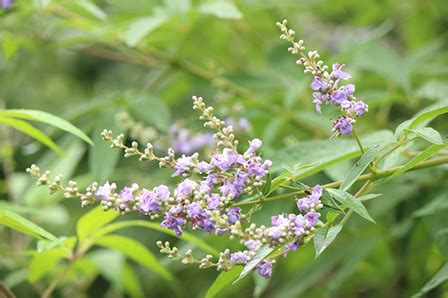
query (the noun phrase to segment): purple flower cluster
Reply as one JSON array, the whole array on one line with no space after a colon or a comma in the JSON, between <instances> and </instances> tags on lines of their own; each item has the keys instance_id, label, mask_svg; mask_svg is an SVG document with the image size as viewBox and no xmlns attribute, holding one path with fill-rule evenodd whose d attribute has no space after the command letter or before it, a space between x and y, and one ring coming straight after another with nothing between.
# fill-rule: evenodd
<instances>
[{"instance_id":1,"label":"purple flower cluster","mask_svg":"<svg viewBox=\"0 0 448 298\"><path fill-rule=\"evenodd\" d=\"M242 216L240 207L231 207L232 201L244 194L250 193L263 184L263 180L272 164L269 160L263 161L257 154L257 150L261 147L262 143L258 138L249 142L249 148L242 154L226 147L220 152L212 155L210 162L198 161L198 155L187 156L183 155L173 162L171 166L175 171L173 175L184 177L171 193L167 185L159 185L151 190L141 189L135 184L130 187L124 187L120 192L116 192L116 185L108 182L97 189L94 195L97 199L101 200L104 207L126 213L132 211L137 211L152 218L163 217L161 226L170 229L180 236L184 228L188 225L193 229L198 229L221 236L231 230L234 225L238 224Z\"/></svg>"},{"instance_id":2,"label":"purple flower cluster","mask_svg":"<svg viewBox=\"0 0 448 298\"><path fill-rule=\"evenodd\" d=\"M197 151L211 143L213 139L213 134L209 133L199 133L192 135L192 133L189 129L185 128L181 128L175 124L170 128L170 133L168 137L170 144L173 150L181 154L190 154Z\"/></svg>"},{"instance_id":3,"label":"purple flower cluster","mask_svg":"<svg viewBox=\"0 0 448 298\"><path fill-rule=\"evenodd\" d=\"M335 121L333 129L336 134L342 134L346 135L351 133L353 128L352 124L355 122L354 117L361 116L368 111L368 105L361 100L357 100L353 95L356 87L352 84L340 86L339 87L341 80L346 80L352 78L349 73L342 71L344 64L333 64L332 71L329 75L327 72L315 77L310 85L311 89L315 91L313 94L314 102L316 106L316 111L321 114L321 105L326 104L339 105L346 114Z\"/></svg>"},{"instance_id":4,"label":"purple flower cluster","mask_svg":"<svg viewBox=\"0 0 448 298\"><path fill-rule=\"evenodd\" d=\"M298 209L303 214L282 214L271 217L271 227L263 227L257 228L252 226L244 231L247 238L243 242L247 249L243 251L238 251L231 254L230 261L236 264L247 264L261 247L263 242L275 247L284 245L284 255L286 258L287 253L296 251L301 243L303 243L303 239L312 232L320 217L319 211L323 206L320 200L323 190L319 184L310 189L310 193L307 197L296 200ZM269 277L272 272L272 262L266 259L255 267L260 276Z\"/></svg>"}]
</instances>

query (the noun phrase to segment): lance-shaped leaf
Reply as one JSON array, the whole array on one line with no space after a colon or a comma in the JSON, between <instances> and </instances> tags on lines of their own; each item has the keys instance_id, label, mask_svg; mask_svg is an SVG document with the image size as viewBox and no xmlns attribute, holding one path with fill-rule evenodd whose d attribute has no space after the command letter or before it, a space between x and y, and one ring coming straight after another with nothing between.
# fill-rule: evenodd
<instances>
[{"instance_id":1,"label":"lance-shaped leaf","mask_svg":"<svg viewBox=\"0 0 448 298\"><path fill-rule=\"evenodd\" d=\"M245 266L241 272L239 276L233 283L234 284L243 278L249 273L261 262L272 252L275 248L268 245L265 245L259 249L255 255Z\"/></svg>"},{"instance_id":2,"label":"lance-shaped leaf","mask_svg":"<svg viewBox=\"0 0 448 298\"><path fill-rule=\"evenodd\" d=\"M367 220L372 222L375 223L375 222L359 199L358 199L352 195L342 190L338 189L333 189L330 188L326 189L333 197L335 199L341 203L345 206L351 209L356 213Z\"/></svg>"},{"instance_id":3,"label":"lance-shaped leaf","mask_svg":"<svg viewBox=\"0 0 448 298\"><path fill-rule=\"evenodd\" d=\"M243 267L239 266L234 266L233 268L228 271L220 273L215 280L206 293L205 298L213 298L227 286L231 284L233 280L235 280L239 275Z\"/></svg>"},{"instance_id":4,"label":"lance-shaped leaf","mask_svg":"<svg viewBox=\"0 0 448 298\"><path fill-rule=\"evenodd\" d=\"M339 233L342 229L343 226L340 224L328 228L324 227L319 228L316 232L314 236L314 244L316 253L316 257L318 257L336 238Z\"/></svg>"}]
</instances>

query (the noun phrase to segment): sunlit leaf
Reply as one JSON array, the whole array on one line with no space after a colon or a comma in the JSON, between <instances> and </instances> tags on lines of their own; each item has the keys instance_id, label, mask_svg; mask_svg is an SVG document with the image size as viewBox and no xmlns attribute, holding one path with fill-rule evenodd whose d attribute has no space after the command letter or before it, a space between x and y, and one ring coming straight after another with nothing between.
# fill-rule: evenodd
<instances>
[{"instance_id":1,"label":"sunlit leaf","mask_svg":"<svg viewBox=\"0 0 448 298\"><path fill-rule=\"evenodd\" d=\"M146 247L139 242L133 239L118 235L108 235L96 240L96 244L104 247L109 248L115 249L121 252L128 257L140 264L150 269L164 278L173 282L174 278L172 275L158 260Z\"/></svg>"},{"instance_id":2,"label":"sunlit leaf","mask_svg":"<svg viewBox=\"0 0 448 298\"><path fill-rule=\"evenodd\" d=\"M53 140L49 138L46 134L24 121L2 116L2 111L0 111L0 122L12 127L26 134L35 139L41 143L45 145L60 155L63 155L63 151L55 144Z\"/></svg>"},{"instance_id":3,"label":"sunlit leaf","mask_svg":"<svg viewBox=\"0 0 448 298\"><path fill-rule=\"evenodd\" d=\"M153 222L141 220L130 220L126 221L122 221L114 223L108 225L102 229L95 233L94 237L98 238L124 228L133 227L143 227L162 232L172 236L177 237L175 233L171 230L162 227L158 224ZM214 248L199 238L189 233L184 231L180 239L191 243L195 245L205 251L216 256L220 253Z\"/></svg>"},{"instance_id":4,"label":"sunlit leaf","mask_svg":"<svg viewBox=\"0 0 448 298\"><path fill-rule=\"evenodd\" d=\"M226 19L241 19L243 16L239 9L235 5L235 4L230 1L224 0L216 0L218 1L213 1L205 3L199 6L199 11L204 14L208 14L213 15L219 18Z\"/></svg>"},{"instance_id":5,"label":"sunlit leaf","mask_svg":"<svg viewBox=\"0 0 448 298\"><path fill-rule=\"evenodd\" d=\"M125 34L125 41L128 46L133 47L141 41L149 34L156 29L165 22L167 21L167 17L163 15L153 15L155 16L143 17L138 19L134 21L130 24L126 33Z\"/></svg>"},{"instance_id":6,"label":"sunlit leaf","mask_svg":"<svg viewBox=\"0 0 448 298\"><path fill-rule=\"evenodd\" d=\"M221 272L213 283L208 290L205 296L205 298L211 298L216 297L217 294L222 291L225 287L230 285L239 275L242 269L240 266L234 266L233 268L228 271L224 272Z\"/></svg>"},{"instance_id":7,"label":"sunlit leaf","mask_svg":"<svg viewBox=\"0 0 448 298\"><path fill-rule=\"evenodd\" d=\"M30 221L16 213L6 210L0 210L0 225L4 225L21 232L31 236L38 239L46 239L54 241L58 241L57 237Z\"/></svg>"},{"instance_id":8,"label":"sunlit leaf","mask_svg":"<svg viewBox=\"0 0 448 298\"><path fill-rule=\"evenodd\" d=\"M21 109L11 110L0 110L0 115L6 115L10 117L39 122L45 123L70 133L74 135L83 140L93 146L93 141L83 132L79 129L70 123L63 119L54 115L41 111L35 110Z\"/></svg>"},{"instance_id":9,"label":"sunlit leaf","mask_svg":"<svg viewBox=\"0 0 448 298\"><path fill-rule=\"evenodd\" d=\"M77 225L77 234L81 243L84 239L98 231L98 230L112 221L118 217L119 213L113 210L105 211L103 210L102 206L98 206L86 213L78 220Z\"/></svg>"}]
</instances>

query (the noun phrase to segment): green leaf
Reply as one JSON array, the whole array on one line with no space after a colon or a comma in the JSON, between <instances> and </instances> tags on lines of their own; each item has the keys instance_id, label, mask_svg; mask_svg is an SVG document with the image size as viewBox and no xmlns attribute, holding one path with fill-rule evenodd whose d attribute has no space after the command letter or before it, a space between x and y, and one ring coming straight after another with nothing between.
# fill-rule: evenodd
<instances>
[{"instance_id":1,"label":"green leaf","mask_svg":"<svg viewBox=\"0 0 448 298\"><path fill-rule=\"evenodd\" d=\"M441 101L426 108L421 111L415 115L410 119L402 123L396 128L395 133L395 138L398 139L402 138L403 132L407 129L411 129L419 125L427 125L427 123L438 116L448 112L448 103L445 101Z\"/></svg>"},{"instance_id":2,"label":"green leaf","mask_svg":"<svg viewBox=\"0 0 448 298\"><path fill-rule=\"evenodd\" d=\"M314 238L314 244L316 253L316 257L320 256L323 251L334 241L339 233L342 229L343 225L338 224L329 228L323 227L319 228L316 232Z\"/></svg>"},{"instance_id":3,"label":"green leaf","mask_svg":"<svg viewBox=\"0 0 448 298\"><path fill-rule=\"evenodd\" d=\"M275 248L268 245L265 245L259 249L255 255L245 266L241 272L239 276L233 283L234 284L243 278L249 273L261 262L272 252Z\"/></svg>"},{"instance_id":4,"label":"green leaf","mask_svg":"<svg viewBox=\"0 0 448 298\"><path fill-rule=\"evenodd\" d=\"M121 154L121 150L111 149L109 143L104 141L101 136L101 132L105 129L111 130L115 132L119 129L119 127L114 118L114 115L111 113L105 113L99 120L96 124L94 131L93 139L96 146L91 147L89 151L89 167L91 172L94 176L95 181L103 183L108 179L115 169Z\"/></svg>"},{"instance_id":5,"label":"green leaf","mask_svg":"<svg viewBox=\"0 0 448 298\"><path fill-rule=\"evenodd\" d=\"M83 132L79 129L67 121L61 118L46 112L35 110L19 109L5 110L0 111L0 115L6 115L9 117L19 118L21 119L28 120L45 123L70 133L74 135L88 143L88 144L93 145L93 141Z\"/></svg>"},{"instance_id":6,"label":"green leaf","mask_svg":"<svg viewBox=\"0 0 448 298\"><path fill-rule=\"evenodd\" d=\"M109 281L111 285L120 290L123 288L123 274L124 269L125 259L123 255L117 251L101 249L98 249L90 252L86 255L88 259L93 263L101 274L103 276Z\"/></svg>"},{"instance_id":7,"label":"green leaf","mask_svg":"<svg viewBox=\"0 0 448 298\"><path fill-rule=\"evenodd\" d=\"M444 144L444 143L441 136L439 132L434 129L430 127L425 127L421 128L411 129L406 129L409 131L416 134L417 135L431 143L438 145Z\"/></svg>"},{"instance_id":8,"label":"green leaf","mask_svg":"<svg viewBox=\"0 0 448 298\"><path fill-rule=\"evenodd\" d=\"M347 175L344 179L339 189L346 191L347 190L351 187L356 180L364 171L373 160L380 150L381 147L378 145L374 145L376 146L373 146L366 152L361 157L349 171Z\"/></svg>"},{"instance_id":9,"label":"green leaf","mask_svg":"<svg viewBox=\"0 0 448 298\"><path fill-rule=\"evenodd\" d=\"M126 33L125 34L125 42L129 47L133 47L139 43L144 38L150 33L167 21L167 17L163 15L156 15L152 16L139 18L134 21L130 24Z\"/></svg>"},{"instance_id":10,"label":"green leaf","mask_svg":"<svg viewBox=\"0 0 448 298\"><path fill-rule=\"evenodd\" d=\"M265 278L254 272L252 275L253 280L255 285L254 288L253 294L253 298L257 298L261 297L268 287L272 279L270 278Z\"/></svg>"},{"instance_id":11,"label":"green leaf","mask_svg":"<svg viewBox=\"0 0 448 298\"><path fill-rule=\"evenodd\" d=\"M107 18L107 14L99 7L95 4L90 1L83 0L79 1L79 0L75 2L76 4L88 13L98 19L102 21L105 21Z\"/></svg>"},{"instance_id":12,"label":"green leaf","mask_svg":"<svg viewBox=\"0 0 448 298\"><path fill-rule=\"evenodd\" d=\"M321 171L330 166L346 160L358 157L362 154L358 146L354 140L341 138L329 140L316 140L300 142L292 147L272 152L267 158L271 159L274 165L272 171L277 171L281 170L280 165L285 164L292 167L297 164L313 164L310 167L302 168L295 173L295 180L304 178ZM367 149L376 144L384 145L393 140L393 136L391 132L387 130L382 130L361 138L363 144Z\"/></svg>"},{"instance_id":13,"label":"green leaf","mask_svg":"<svg viewBox=\"0 0 448 298\"><path fill-rule=\"evenodd\" d=\"M129 104L131 109L132 115L137 119L144 122L149 123L153 125L164 132L168 132L171 125L171 112L169 108L163 100L158 97L150 95L145 94L141 94L136 96Z\"/></svg>"},{"instance_id":14,"label":"green leaf","mask_svg":"<svg viewBox=\"0 0 448 298\"><path fill-rule=\"evenodd\" d=\"M275 191L277 189L283 184L289 181L290 179L290 173L285 173L271 180L270 186L269 190L267 194L268 195Z\"/></svg>"},{"instance_id":15,"label":"green leaf","mask_svg":"<svg viewBox=\"0 0 448 298\"><path fill-rule=\"evenodd\" d=\"M44 133L38 129L37 129L28 123L24 121L19 120L2 116L2 112L0 110L0 122L19 130L33 138L45 145L60 155L63 155L63 151Z\"/></svg>"},{"instance_id":16,"label":"green leaf","mask_svg":"<svg viewBox=\"0 0 448 298\"><path fill-rule=\"evenodd\" d=\"M412 216L417 217L419 217L431 215L440 212L444 212L447 208L448 210L448 201L446 198L446 194L442 194L437 197L417 210L413 212Z\"/></svg>"},{"instance_id":17,"label":"green leaf","mask_svg":"<svg viewBox=\"0 0 448 298\"><path fill-rule=\"evenodd\" d=\"M373 219L369 214L367 210L364 206L360 201L360 200L345 191L338 189L333 189L330 188L326 189L333 197L335 199L341 203L345 206L351 209L356 213L367 220L373 223L376 223Z\"/></svg>"},{"instance_id":18,"label":"green leaf","mask_svg":"<svg viewBox=\"0 0 448 298\"><path fill-rule=\"evenodd\" d=\"M58 241L57 237L30 221L26 219L18 214L11 211L5 210L0 210L0 224L7 226L11 228L38 239L46 239L54 241Z\"/></svg>"},{"instance_id":19,"label":"green leaf","mask_svg":"<svg viewBox=\"0 0 448 298\"><path fill-rule=\"evenodd\" d=\"M128 293L130 297L145 297L141 282L138 275L135 271L133 266L130 264L126 263L123 269L123 282L122 280L123 285L123 289Z\"/></svg>"},{"instance_id":20,"label":"green leaf","mask_svg":"<svg viewBox=\"0 0 448 298\"><path fill-rule=\"evenodd\" d=\"M413 296L414 297L420 297L427 293L441 284L447 280L448 280L448 263L446 263L432 278L428 281L420 291L420 292Z\"/></svg>"},{"instance_id":21,"label":"green leaf","mask_svg":"<svg viewBox=\"0 0 448 298\"><path fill-rule=\"evenodd\" d=\"M102 206L98 206L85 214L78 220L77 225L77 234L80 242L82 242L88 237L93 234L106 225L118 217L119 213L113 210L105 211L103 210Z\"/></svg>"},{"instance_id":22,"label":"green leaf","mask_svg":"<svg viewBox=\"0 0 448 298\"><path fill-rule=\"evenodd\" d=\"M129 220L113 223L108 225L102 229L95 233L94 237L98 238L123 228L134 227L143 227L162 232L172 236L177 237L175 233L168 229L162 227L157 223L141 220ZM183 240L191 243L195 245L205 251L213 255L218 256L219 252L215 249L202 240L191 234L187 232L183 232L181 237L178 237Z\"/></svg>"},{"instance_id":23,"label":"green leaf","mask_svg":"<svg viewBox=\"0 0 448 298\"><path fill-rule=\"evenodd\" d=\"M443 144L445 145L432 145L428 147L423 151L416 156L411 160L400 168L400 170L399 170L389 177L386 181L388 181L402 174L416 166L419 163L429 158L435 153L448 146L447 144Z\"/></svg>"},{"instance_id":24,"label":"green leaf","mask_svg":"<svg viewBox=\"0 0 448 298\"><path fill-rule=\"evenodd\" d=\"M119 251L131 259L144 266L150 269L164 278L170 281L174 281L174 278L169 271L166 270L153 254L152 252L139 242L133 239L118 235L108 235L96 240L96 244L107 248L111 248Z\"/></svg>"},{"instance_id":25,"label":"green leaf","mask_svg":"<svg viewBox=\"0 0 448 298\"><path fill-rule=\"evenodd\" d=\"M34 283L42 278L46 274L54 270L58 262L64 258L67 258L67 251L59 247L58 247L47 250L40 253L35 254L31 262L29 267L29 271L28 280L32 283Z\"/></svg>"},{"instance_id":26,"label":"green leaf","mask_svg":"<svg viewBox=\"0 0 448 298\"><path fill-rule=\"evenodd\" d=\"M206 3L199 6L199 12L206 14L213 15L219 18L226 19L240 19L244 16L240 11L235 5L235 4L230 1L222 0L219 0Z\"/></svg>"},{"instance_id":27,"label":"green leaf","mask_svg":"<svg viewBox=\"0 0 448 298\"><path fill-rule=\"evenodd\" d=\"M266 178L266 180L265 185L264 185L262 190L262 194L266 196L271 192L271 188L272 178L270 174L268 174Z\"/></svg>"},{"instance_id":28,"label":"green leaf","mask_svg":"<svg viewBox=\"0 0 448 298\"><path fill-rule=\"evenodd\" d=\"M10 59L14 56L17 51L19 44L19 43L18 39L13 36L9 34L4 34L2 37L2 41L3 53L5 60L9 60Z\"/></svg>"},{"instance_id":29,"label":"green leaf","mask_svg":"<svg viewBox=\"0 0 448 298\"><path fill-rule=\"evenodd\" d=\"M208 290L205 296L205 298L212 298L214 297L227 286L231 284L233 280L235 280L239 275L242 269L241 266L234 266L233 268L226 272L221 272L213 283Z\"/></svg>"}]
</instances>

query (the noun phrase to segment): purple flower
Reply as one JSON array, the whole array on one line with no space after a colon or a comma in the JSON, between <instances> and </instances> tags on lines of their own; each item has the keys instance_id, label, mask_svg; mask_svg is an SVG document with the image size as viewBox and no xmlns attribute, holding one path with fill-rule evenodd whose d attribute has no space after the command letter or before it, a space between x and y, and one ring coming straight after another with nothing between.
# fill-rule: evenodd
<instances>
[{"instance_id":1,"label":"purple flower","mask_svg":"<svg viewBox=\"0 0 448 298\"><path fill-rule=\"evenodd\" d=\"M305 230L304 229L306 221L306 219L300 214L295 217L294 222L293 231L296 236L300 236L304 234Z\"/></svg>"},{"instance_id":2,"label":"purple flower","mask_svg":"<svg viewBox=\"0 0 448 298\"><path fill-rule=\"evenodd\" d=\"M346 106L349 98L354 92L356 87L352 84L347 84L349 85L344 86L339 89L334 91L331 96L331 102Z\"/></svg>"},{"instance_id":3,"label":"purple flower","mask_svg":"<svg viewBox=\"0 0 448 298\"><path fill-rule=\"evenodd\" d=\"M156 187L155 186L154 191L158 199L164 202L168 201L169 197L170 197L170 193L169 188L165 185L160 185Z\"/></svg>"},{"instance_id":4,"label":"purple flower","mask_svg":"<svg viewBox=\"0 0 448 298\"><path fill-rule=\"evenodd\" d=\"M250 260L250 256L248 252L246 251L238 251L236 252L231 254L230 257L230 261L237 264L245 264Z\"/></svg>"},{"instance_id":5,"label":"purple flower","mask_svg":"<svg viewBox=\"0 0 448 298\"><path fill-rule=\"evenodd\" d=\"M220 200L220 196L218 194L214 193L209 197L207 201L208 205L207 207L209 210L213 210L219 207L221 201Z\"/></svg>"},{"instance_id":6,"label":"purple flower","mask_svg":"<svg viewBox=\"0 0 448 298\"><path fill-rule=\"evenodd\" d=\"M138 199L140 202L139 211L145 214L146 214L159 211L161 207L158 201L155 193L146 189L143 189L140 193L138 197Z\"/></svg>"},{"instance_id":7,"label":"purple flower","mask_svg":"<svg viewBox=\"0 0 448 298\"><path fill-rule=\"evenodd\" d=\"M187 211L188 217L193 218L201 215L203 211L203 210L200 204L196 202L192 202L188 207L188 213Z\"/></svg>"},{"instance_id":8,"label":"purple flower","mask_svg":"<svg viewBox=\"0 0 448 298\"><path fill-rule=\"evenodd\" d=\"M297 206L300 211L308 211L310 208L309 204L306 199L298 199L296 202Z\"/></svg>"},{"instance_id":9,"label":"purple flower","mask_svg":"<svg viewBox=\"0 0 448 298\"><path fill-rule=\"evenodd\" d=\"M322 90L320 91L325 91L329 88L329 84L323 81L320 77L316 76L315 76L312 83L310 85L311 89L312 89L316 91Z\"/></svg>"},{"instance_id":10,"label":"purple flower","mask_svg":"<svg viewBox=\"0 0 448 298\"><path fill-rule=\"evenodd\" d=\"M255 251L259 249L261 245L261 241L257 240L253 240L251 239L244 242L244 245L251 251Z\"/></svg>"},{"instance_id":11,"label":"purple flower","mask_svg":"<svg viewBox=\"0 0 448 298\"><path fill-rule=\"evenodd\" d=\"M271 226L273 227L269 227L266 231L268 236L273 240L277 240L281 238L282 234L282 232L280 228L276 226Z\"/></svg>"},{"instance_id":12,"label":"purple flower","mask_svg":"<svg viewBox=\"0 0 448 298\"><path fill-rule=\"evenodd\" d=\"M205 173L209 171L210 171L211 167L207 162L203 161L202 161L198 163L197 168L200 173Z\"/></svg>"},{"instance_id":13,"label":"purple flower","mask_svg":"<svg viewBox=\"0 0 448 298\"><path fill-rule=\"evenodd\" d=\"M232 225L236 223L236 222L240 220L240 216L241 208L237 207L232 207L227 214L228 218L228 221L230 225Z\"/></svg>"},{"instance_id":14,"label":"purple flower","mask_svg":"<svg viewBox=\"0 0 448 298\"><path fill-rule=\"evenodd\" d=\"M5 9L10 7L11 5L12 7L13 0L1 0L0 7Z\"/></svg>"},{"instance_id":15,"label":"purple flower","mask_svg":"<svg viewBox=\"0 0 448 298\"><path fill-rule=\"evenodd\" d=\"M320 185L316 185L312 188L311 189L311 193L310 197L314 198L313 199L313 202L317 202L315 201L319 200L323 193L323 189Z\"/></svg>"},{"instance_id":16,"label":"purple flower","mask_svg":"<svg viewBox=\"0 0 448 298\"><path fill-rule=\"evenodd\" d=\"M297 249L299 245L299 242L297 241L292 241L294 242L290 242L285 245L284 248L285 249L284 252L283 256L285 257L287 256L287 252L290 251L295 252Z\"/></svg>"},{"instance_id":17,"label":"purple flower","mask_svg":"<svg viewBox=\"0 0 448 298\"><path fill-rule=\"evenodd\" d=\"M182 199L182 197L187 197L191 195L198 185L195 181L192 180L187 178L177 185L176 189L174 190L174 194L177 199Z\"/></svg>"},{"instance_id":18,"label":"purple flower","mask_svg":"<svg viewBox=\"0 0 448 298\"><path fill-rule=\"evenodd\" d=\"M317 222L320 216L320 214L315 212L310 212L305 215L305 220L312 226L314 226Z\"/></svg>"},{"instance_id":19,"label":"purple flower","mask_svg":"<svg viewBox=\"0 0 448 298\"><path fill-rule=\"evenodd\" d=\"M221 236L228 232L228 229L224 228L218 228L215 230L215 234L218 236Z\"/></svg>"},{"instance_id":20,"label":"purple flower","mask_svg":"<svg viewBox=\"0 0 448 298\"><path fill-rule=\"evenodd\" d=\"M227 148L225 149L224 149L222 154L216 154L212 156L211 164L215 166L224 171L228 171L234 164L244 164L245 162L243 156L238 153Z\"/></svg>"},{"instance_id":21,"label":"purple flower","mask_svg":"<svg viewBox=\"0 0 448 298\"><path fill-rule=\"evenodd\" d=\"M346 80L351 78L351 75L348 73L342 71L342 68L346 65L342 64L333 64L332 69L333 69L330 75L332 79L341 79Z\"/></svg>"},{"instance_id":22,"label":"purple flower","mask_svg":"<svg viewBox=\"0 0 448 298\"><path fill-rule=\"evenodd\" d=\"M368 111L368 105L362 101L360 100L355 102L352 107L355 112L357 116L361 116Z\"/></svg>"},{"instance_id":23,"label":"purple flower","mask_svg":"<svg viewBox=\"0 0 448 298\"><path fill-rule=\"evenodd\" d=\"M244 153L246 154L250 154L256 152L262 145L262 141L260 139L256 138L250 141L249 142L249 149Z\"/></svg>"},{"instance_id":24,"label":"purple flower","mask_svg":"<svg viewBox=\"0 0 448 298\"><path fill-rule=\"evenodd\" d=\"M116 184L115 183L109 184L109 182L107 182L102 186L100 186L96 192L95 191L94 196L98 199L105 201L107 201L111 199L111 195L112 195L116 188Z\"/></svg>"},{"instance_id":25,"label":"purple flower","mask_svg":"<svg viewBox=\"0 0 448 298\"><path fill-rule=\"evenodd\" d=\"M229 196L232 198L236 198L240 196L244 189L244 186L247 180L247 176L242 173L239 171L236 176L235 179L225 179L223 185L219 188L221 192L224 196Z\"/></svg>"},{"instance_id":26,"label":"purple flower","mask_svg":"<svg viewBox=\"0 0 448 298\"><path fill-rule=\"evenodd\" d=\"M314 92L313 95L314 98L313 103L315 103L316 107L316 112L320 114L321 114L321 105L324 103L329 101L329 96L330 95L319 92Z\"/></svg>"},{"instance_id":27,"label":"purple flower","mask_svg":"<svg viewBox=\"0 0 448 298\"><path fill-rule=\"evenodd\" d=\"M353 128L352 124L354 121L354 120L348 117L342 116L336 122L333 127L333 131L338 131L336 132L340 133L344 135L347 135L351 133Z\"/></svg>"},{"instance_id":28,"label":"purple flower","mask_svg":"<svg viewBox=\"0 0 448 298\"><path fill-rule=\"evenodd\" d=\"M267 260L263 260L261 263L256 266L256 268L258 272L259 275L263 277L268 278L271 276L272 272L272 264L271 262Z\"/></svg>"},{"instance_id":29,"label":"purple flower","mask_svg":"<svg viewBox=\"0 0 448 298\"><path fill-rule=\"evenodd\" d=\"M183 155L181 158L178 158L174 166L174 169L176 169L176 172L172 174L172 177L178 176L182 174L191 168L192 168L196 165L195 164L192 157Z\"/></svg>"},{"instance_id":30,"label":"purple flower","mask_svg":"<svg viewBox=\"0 0 448 298\"><path fill-rule=\"evenodd\" d=\"M271 222L273 226L285 226L289 225L290 222L288 217L282 214L278 215L276 215L271 217Z\"/></svg>"},{"instance_id":31,"label":"purple flower","mask_svg":"<svg viewBox=\"0 0 448 298\"><path fill-rule=\"evenodd\" d=\"M182 218L177 216L171 212L167 212L165 215L164 219L161 223L160 226L167 228L175 232L179 238L182 234L182 226L186 223L185 219Z\"/></svg>"},{"instance_id":32,"label":"purple flower","mask_svg":"<svg viewBox=\"0 0 448 298\"><path fill-rule=\"evenodd\" d=\"M126 187L124 188L123 188L119 195L119 198L125 203L129 202L134 200L134 193L133 195L134 189L130 187Z\"/></svg>"}]
</instances>

